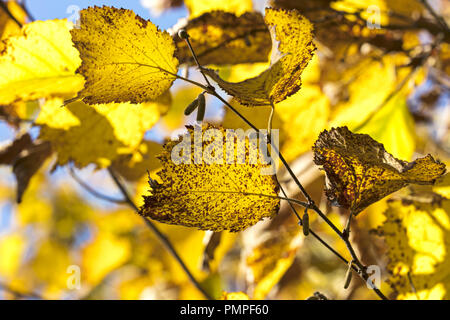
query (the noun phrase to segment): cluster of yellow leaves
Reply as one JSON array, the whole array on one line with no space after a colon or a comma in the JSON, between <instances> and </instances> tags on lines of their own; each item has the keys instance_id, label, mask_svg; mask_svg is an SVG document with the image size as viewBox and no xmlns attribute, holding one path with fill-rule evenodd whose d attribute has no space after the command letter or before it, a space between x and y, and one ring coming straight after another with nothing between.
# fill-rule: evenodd
<instances>
[{"instance_id":1,"label":"cluster of yellow leaves","mask_svg":"<svg viewBox=\"0 0 450 320\"><path fill-rule=\"evenodd\" d=\"M194 227L204 230L220 231L224 230L237 231L243 230L266 217L272 217L278 212L280 200L276 198L278 187L275 175L263 175L262 169L266 168L257 155L255 164L250 155L256 151L257 146L250 143L247 136L241 141L233 136L228 138L224 128L216 128L210 125L206 125L202 127L188 127L188 133L164 145L165 151L159 157L163 168L158 174L163 184L151 182L151 195L145 197L145 202L139 213L161 222ZM231 154L234 159L230 158L230 146L232 149ZM245 163L239 163L240 159L244 159Z\"/></svg>"},{"instance_id":2,"label":"cluster of yellow leaves","mask_svg":"<svg viewBox=\"0 0 450 320\"><path fill-rule=\"evenodd\" d=\"M450 291L448 279L449 275L449 258L448 251L450 244L450 201L441 199L440 201L431 200L429 203L416 201L390 201L388 209L384 214L387 219L379 229L380 235L384 236L388 249L389 262L387 267L390 274L388 281L397 294L397 299L438 300L450 298Z\"/></svg>"},{"instance_id":3,"label":"cluster of yellow leaves","mask_svg":"<svg viewBox=\"0 0 450 320\"><path fill-rule=\"evenodd\" d=\"M300 88L301 84L300 76L303 71L312 57L315 47L313 43L313 28L312 24L295 10L288 11L280 9L266 9L265 21L272 33L273 49L272 48L271 67L256 77L237 83L232 83L225 81L219 77L217 73L209 69L203 71L220 85L219 86L229 94L235 97L241 104L253 106L265 105L269 105L280 102L297 92Z\"/></svg>"},{"instance_id":4,"label":"cluster of yellow leaves","mask_svg":"<svg viewBox=\"0 0 450 320\"><path fill-rule=\"evenodd\" d=\"M235 14L238 16L243 14L249 11L253 11L253 5L252 0L233 0L223 1L201 0L184 0L185 4L189 11L191 17L196 17L208 12L219 10L226 12L230 12Z\"/></svg>"},{"instance_id":5,"label":"cluster of yellow leaves","mask_svg":"<svg viewBox=\"0 0 450 320\"><path fill-rule=\"evenodd\" d=\"M365 134L354 134L345 127L338 127L321 133L313 148L314 152L314 162L325 170L327 178L327 186L326 193L329 200L333 203L348 209L355 215L371 204L400 189L411 183L418 184L433 184L435 180L445 173L445 164L435 161L431 155L418 159L410 163L395 158L385 150L384 146Z\"/></svg>"}]
</instances>

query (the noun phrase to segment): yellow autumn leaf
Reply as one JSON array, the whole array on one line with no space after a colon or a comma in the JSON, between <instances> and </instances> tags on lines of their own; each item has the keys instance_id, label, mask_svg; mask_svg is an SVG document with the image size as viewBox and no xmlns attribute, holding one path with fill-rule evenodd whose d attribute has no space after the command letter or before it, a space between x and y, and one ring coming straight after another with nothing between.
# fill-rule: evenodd
<instances>
[{"instance_id":1,"label":"yellow autumn leaf","mask_svg":"<svg viewBox=\"0 0 450 320\"><path fill-rule=\"evenodd\" d=\"M208 69L204 69L205 73L218 83L221 88L234 97L242 104L251 106L268 105L280 102L297 92L300 88L301 84L301 74L311 59L315 48L313 41L313 26L309 21L295 10L288 11L280 9L271 9L266 9L265 21L272 33L273 49L272 48L271 67L256 77L252 78L236 83L232 83L222 80L215 71Z\"/></svg>"},{"instance_id":2,"label":"yellow autumn leaf","mask_svg":"<svg viewBox=\"0 0 450 320\"><path fill-rule=\"evenodd\" d=\"M65 20L50 20L48 21L38 21L25 25L20 36L12 36L6 40L6 49L0 54L0 67L3 75L0 80L0 104L8 104L22 100L26 101L40 98L57 96L66 98L74 96L83 86L83 78L74 72L80 63L77 50L73 46L69 31L72 25Z\"/></svg>"},{"instance_id":3,"label":"yellow autumn leaf","mask_svg":"<svg viewBox=\"0 0 450 320\"><path fill-rule=\"evenodd\" d=\"M271 172L270 165L262 163L259 153L255 145L256 141L245 136L244 131L241 135L230 132L226 133L224 128L216 128L210 125L187 127L189 132L185 135L169 142L164 146L165 150L159 157L163 166L162 170L158 174L162 183L151 181L150 196L144 196L145 202L140 210L141 214L161 222L199 228L203 230L222 231L222 230L239 231L255 224L260 220L266 217L273 217L279 210L279 200L277 196L278 187L275 176Z\"/></svg>"},{"instance_id":4,"label":"yellow autumn leaf","mask_svg":"<svg viewBox=\"0 0 450 320\"><path fill-rule=\"evenodd\" d=\"M177 88L173 88L172 96L172 100L170 108L166 114L162 117L161 122L167 129L169 131L179 128L183 125L185 120L184 111L189 104L197 98L199 94L203 92L203 90L196 86L181 86Z\"/></svg>"},{"instance_id":5,"label":"yellow autumn leaf","mask_svg":"<svg viewBox=\"0 0 450 320\"><path fill-rule=\"evenodd\" d=\"M435 180L445 173L445 165L433 159L431 155L421 158L409 163L395 158L385 150L383 145L372 139L369 135L352 133L346 126L323 131L313 147L315 164L323 167L326 173L327 179L326 195L333 204L338 205L350 210L355 215L371 204L404 187L409 184L433 184Z\"/></svg>"},{"instance_id":6,"label":"yellow autumn leaf","mask_svg":"<svg viewBox=\"0 0 450 320\"><path fill-rule=\"evenodd\" d=\"M245 63L264 62L268 60L271 46L271 40L269 31L261 14L257 12L248 12L238 17L232 13L221 11L212 11L204 14L194 19L188 21L185 25L179 27L186 30L189 35L189 39L201 65L213 64L218 65ZM174 39L177 46L177 50L176 55L181 63L194 64L192 55L184 39L175 34Z\"/></svg>"},{"instance_id":7,"label":"yellow autumn leaf","mask_svg":"<svg viewBox=\"0 0 450 320\"><path fill-rule=\"evenodd\" d=\"M174 81L178 68L178 61L174 56L175 46L171 37L167 32L161 31L151 22L143 19L130 10L105 7L90 7L80 12L81 27L71 31L73 41L80 54L82 62L78 72L84 76L86 80L85 88L79 93L79 97L89 104L120 102L140 103L155 100L169 89Z\"/></svg>"},{"instance_id":8,"label":"yellow autumn leaf","mask_svg":"<svg viewBox=\"0 0 450 320\"><path fill-rule=\"evenodd\" d=\"M137 105L127 103L117 104L106 104L89 106L80 101L61 107L62 100L55 99L46 102L42 107L41 111L35 123L41 126L40 136L42 140L50 141L58 156L58 165L65 165L71 160L80 168L92 163L102 168L108 166L122 155L133 153L137 150L143 139L145 132L153 126L159 119L160 115L158 102L153 102Z\"/></svg>"},{"instance_id":9,"label":"yellow autumn leaf","mask_svg":"<svg viewBox=\"0 0 450 320\"><path fill-rule=\"evenodd\" d=\"M219 0L184 0L185 4L190 14L190 18L199 16L204 13L217 10L221 10L226 12L230 12L235 14L238 16L243 14L249 11L253 11L253 5L252 0L229 0L225 1Z\"/></svg>"},{"instance_id":10,"label":"yellow autumn leaf","mask_svg":"<svg viewBox=\"0 0 450 320\"><path fill-rule=\"evenodd\" d=\"M276 231L270 231L265 240L254 248L246 258L247 278L251 286L253 294L252 295L254 299L264 299L271 290L277 284L293 262L297 251L303 242L302 234L300 228L296 225Z\"/></svg>"},{"instance_id":11,"label":"yellow autumn leaf","mask_svg":"<svg viewBox=\"0 0 450 320\"><path fill-rule=\"evenodd\" d=\"M389 259L387 267L390 275L387 281L393 288L398 295L397 299L432 300L446 300L450 299L449 282L450 259L447 253L450 245L450 200L444 200L440 203L432 201L428 203L416 201L395 201L389 202L388 207L384 214L386 219L382 226L377 231L384 237L388 250L387 255Z\"/></svg>"},{"instance_id":12,"label":"yellow autumn leaf","mask_svg":"<svg viewBox=\"0 0 450 320\"><path fill-rule=\"evenodd\" d=\"M24 257L26 246L26 239L23 234L17 233L8 234L8 235L0 237L0 276L7 278L13 278L16 274L21 264Z\"/></svg>"}]
</instances>

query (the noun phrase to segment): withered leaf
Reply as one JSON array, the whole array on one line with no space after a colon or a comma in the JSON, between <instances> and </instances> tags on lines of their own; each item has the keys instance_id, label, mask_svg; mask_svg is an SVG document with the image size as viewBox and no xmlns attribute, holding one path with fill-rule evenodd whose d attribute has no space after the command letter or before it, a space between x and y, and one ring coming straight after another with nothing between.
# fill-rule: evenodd
<instances>
[{"instance_id":1,"label":"withered leaf","mask_svg":"<svg viewBox=\"0 0 450 320\"><path fill-rule=\"evenodd\" d=\"M213 64L217 65L264 62L268 61L271 45L271 37L268 29L264 22L263 16L258 12L247 12L240 16L237 16L233 13L221 11L210 11L198 17L188 21L186 25L181 27L187 31L192 45L201 64L204 65ZM181 63L194 64L192 55L185 41L175 33L174 40L176 44L177 48L176 56Z\"/></svg>"},{"instance_id":2,"label":"withered leaf","mask_svg":"<svg viewBox=\"0 0 450 320\"><path fill-rule=\"evenodd\" d=\"M400 189L411 183L418 184L433 184L435 180L445 173L445 165L435 160L431 155L408 162L397 159L385 150L384 146L365 134L353 134L346 126L323 131L313 147L315 164L322 166L326 173L327 180L326 195L331 202L350 210L355 215L371 204Z\"/></svg>"}]
</instances>

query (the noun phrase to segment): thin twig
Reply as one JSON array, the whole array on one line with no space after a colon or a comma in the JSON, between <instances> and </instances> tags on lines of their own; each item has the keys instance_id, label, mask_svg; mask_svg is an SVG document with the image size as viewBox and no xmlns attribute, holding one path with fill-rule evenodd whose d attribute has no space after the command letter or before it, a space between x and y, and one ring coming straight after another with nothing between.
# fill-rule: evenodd
<instances>
[{"instance_id":1,"label":"thin twig","mask_svg":"<svg viewBox=\"0 0 450 320\"><path fill-rule=\"evenodd\" d=\"M164 244L167 249L171 254L177 261L192 283L208 300L214 299L209 295L192 274L189 269L179 255L174 247L170 241L158 228L155 224L145 217L143 215L142 218L147 226L151 229L160 241ZM138 213L139 213L139 209L136 205L132 200L125 187L118 176L110 166L108 170L112 179L123 195L126 201L126 203Z\"/></svg>"}]
</instances>

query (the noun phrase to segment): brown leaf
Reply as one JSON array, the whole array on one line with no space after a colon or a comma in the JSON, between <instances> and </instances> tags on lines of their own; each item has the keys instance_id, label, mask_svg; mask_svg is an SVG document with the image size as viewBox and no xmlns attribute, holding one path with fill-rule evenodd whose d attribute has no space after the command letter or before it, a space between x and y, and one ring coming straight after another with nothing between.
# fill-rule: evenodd
<instances>
[{"instance_id":1,"label":"brown leaf","mask_svg":"<svg viewBox=\"0 0 450 320\"><path fill-rule=\"evenodd\" d=\"M418 184L433 184L435 180L445 173L445 165L435 160L431 155L408 162L396 159L384 149L384 146L365 134L353 134L346 126L323 131L313 147L315 164L322 166L326 173L327 179L326 195L331 202L350 210L355 215L371 204L400 189L411 183Z\"/></svg>"}]
</instances>

